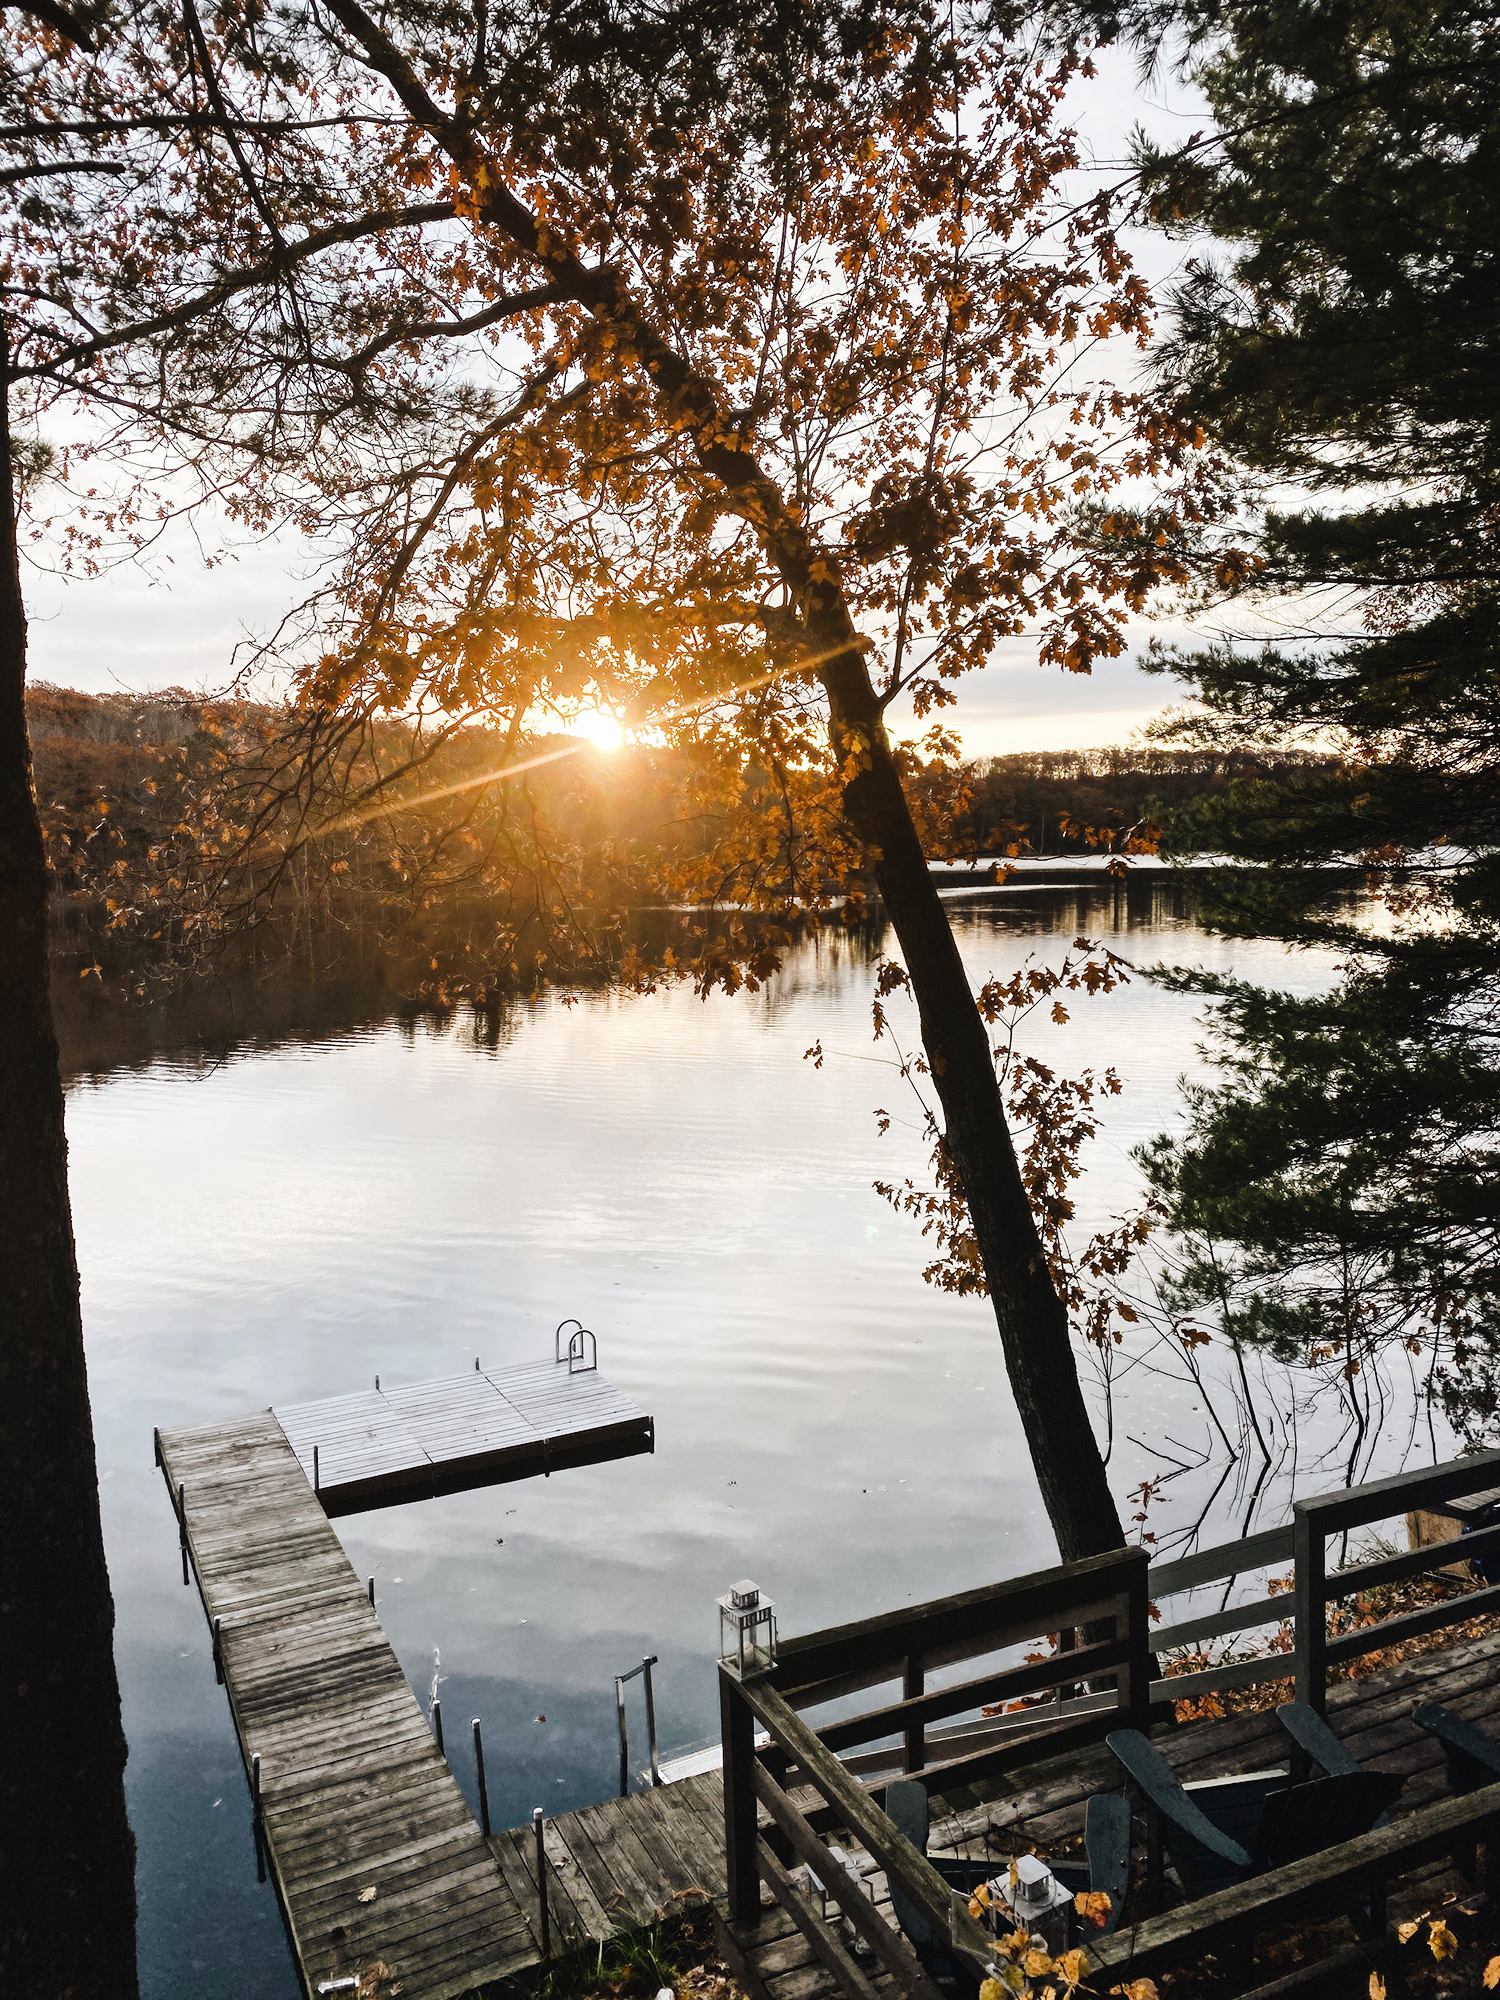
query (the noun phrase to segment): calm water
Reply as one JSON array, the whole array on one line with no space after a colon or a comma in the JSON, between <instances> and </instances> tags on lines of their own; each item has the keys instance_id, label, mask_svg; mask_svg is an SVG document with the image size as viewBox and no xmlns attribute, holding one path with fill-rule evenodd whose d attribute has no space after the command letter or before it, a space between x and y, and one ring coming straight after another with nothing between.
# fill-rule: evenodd
<instances>
[{"instance_id":1,"label":"calm water","mask_svg":"<svg viewBox=\"0 0 1500 2000\"><path fill-rule=\"evenodd\" d=\"M760 996L544 999L486 1038L469 1023L379 1026L208 1059L198 1052L92 1075L69 1094L72 1183L138 1837L143 1987L150 2000L294 2000L297 1989L272 1891L256 1885L243 1778L196 1591L181 1588L174 1521L151 1454L152 1429L461 1369L542 1357L561 1318L577 1315L599 1335L601 1370L656 1416L657 1455L339 1521L355 1570L375 1576L384 1629L424 1701L438 1672L458 1777L474 1797L465 1722L482 1716L497 1824L609 1796L618 1774L612 1676L655 1651L663 1755L713 1736L714 1597L742 1575L758 1579L793 1632L1054 1561L986 1306L925 1288L921 1239L870 1191L924 1164L918 1116L869 1022L871 969L859 950L804 950ZM1328 978L1326 961L1202 935L1169 878L1022 887L953 902L964 954L975 979L1063 949L1081 929L1134 960L1210 963L1305 989ZM1127 1082L1093 1151L1082 1205L1090 1222L1124 1208L1138 1182L1128 1149L1176 1118L1176 1077L1196 1066L1195 1003L1139 985L1078 1004L1067 1027L1037 1024L1026 1045L1071 1070L1114 1063ZM1127 1395L1123 1430L1203 1428L1188 1396ZM1111 1468L1122 1493L1148 1464L1123 1435ZM633 1683L633 1754L645 1731ZM897 1120L878 1138L878 1106Z\"/></svg>"}]
</instances>

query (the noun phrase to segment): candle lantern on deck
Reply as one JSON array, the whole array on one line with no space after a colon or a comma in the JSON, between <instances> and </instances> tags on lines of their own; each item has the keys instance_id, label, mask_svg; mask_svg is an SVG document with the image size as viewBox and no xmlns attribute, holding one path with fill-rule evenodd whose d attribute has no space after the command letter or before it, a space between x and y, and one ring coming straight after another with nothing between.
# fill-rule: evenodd
<instances>
[{"instance_id":1,"label":"candle lantern on deck","mask_svg":"<svg viewBox=\"0 0 1500 2000\"><path fill-rule=\"evenodd\" d=\"M720 1613L720 1658L722 1663L735 1667L741 1679L766 1671L775 1664L776 1626L773 1601L762 1594L754 1582L744 1579L717 1601Z\"/></svg>"}]
</instances>

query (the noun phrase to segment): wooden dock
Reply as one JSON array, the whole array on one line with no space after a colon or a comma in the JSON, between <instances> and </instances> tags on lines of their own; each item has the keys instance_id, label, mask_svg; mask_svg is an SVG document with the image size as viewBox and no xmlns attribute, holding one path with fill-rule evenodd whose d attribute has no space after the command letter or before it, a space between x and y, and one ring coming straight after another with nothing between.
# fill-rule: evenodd
<instances>
[{"instance_id":1,"label":"wooden dock","mask_svg":"<svg viewBox=\"0 0 1500 2000\"><path fill-rule=\"evenodd\" d=\"M414 2000L444 2000L526 1967L536 1956L528 1925L445 1763L368 1599L273 1413L265 1412L230 1422L161 1434L161 1465L175 1493L181 1487L187 1550L217 1642L217 1655L248 1772L259 1766L261 1835L299 1971L309 1992L382 1962L404 1968L403 1991Z\"/></svg>"},{"instance_id":2,"label":"wooden dock","mask_svg":"<svg viewBox=\"0 0 1500 2000\"><path fill-rule=\"evenodd\" d=\"M298 1971L307 1992L387 1966L409 2000L446 2000L535 1967L539 1959L535 1894L529 1916L518 1903L506 1855L486 1844L327 1516L653 1449L652 1419L589 1368L563 1360L379 1391L157 1434L156 1453L178 1513L185 1572L196 1575L252 1790L259 1781L258 1839L283 1909Z\"/></svg>"}]
</instances>

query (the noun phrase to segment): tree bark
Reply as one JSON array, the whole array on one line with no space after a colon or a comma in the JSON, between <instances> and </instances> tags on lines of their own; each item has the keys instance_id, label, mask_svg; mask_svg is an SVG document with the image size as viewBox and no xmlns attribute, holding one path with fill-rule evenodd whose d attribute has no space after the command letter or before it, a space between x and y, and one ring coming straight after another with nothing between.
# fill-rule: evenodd
<instances>
[{"instance_id":1,"label":"tree bark","mask_svg":"<svg viewBox=\"0 0 1500 2000\"><path fill-rule=\"evenodd\" d=\"M0 1991L19 2000L129 2000L137 1993L133 1840L123 1795L126 1749L112 1648L114 1613L104 1554L67 1177L61 1077L50 999L46 867L25 722L26 623L19 576L8 416L7 352L0 334L0 1074L0 1737Z\"/></svg>"}]
</instances>

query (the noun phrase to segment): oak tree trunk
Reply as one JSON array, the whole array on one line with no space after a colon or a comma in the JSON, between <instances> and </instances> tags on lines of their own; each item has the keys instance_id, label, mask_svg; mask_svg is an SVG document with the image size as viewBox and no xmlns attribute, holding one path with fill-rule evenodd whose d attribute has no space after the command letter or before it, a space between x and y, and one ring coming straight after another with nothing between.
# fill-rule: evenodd
<instances>
[{"instance_id":1,"label":"oak tree trunk","mask_svg":"<svg viewBox=\"0 0 1500 2000\"><path fill-rule=\"evenodd\" d=\"M1002 1345L1009 1381L1060 1556L1069 1562L1123 1546L1125 1538L1083 1399L1066 1314L1052 1281L1007 1127L990 1045L944 908L923 853L862 653L848 646L851 629L843 603L828 593L808 620L813 653L827 658L842 638L844 648L819 673L830 702L835 743L855 769L843 792L846 813L859 838L878 853L876 880L899 942L918 1008L923 1044L942 1111L945 1141L966 1198Z\"/></svg>"},{"instance_id":2,"label":"oak tree trunk","mask_svg":"<svg viewBox=\"0 0 1500 2000\"><path fill-rule=\"evenodd\" d=\"M0 1836L0 1991L10 2000L130 2000L136 1992L134 1842L124 1797L125 1744L112 1648L113 1606L105 1562L68 1190L60 1067L50 1001L46 873L25 721L26 628L18 565L3 341L0 335L0 1247Z\"/></svg>"}]
</instances>

